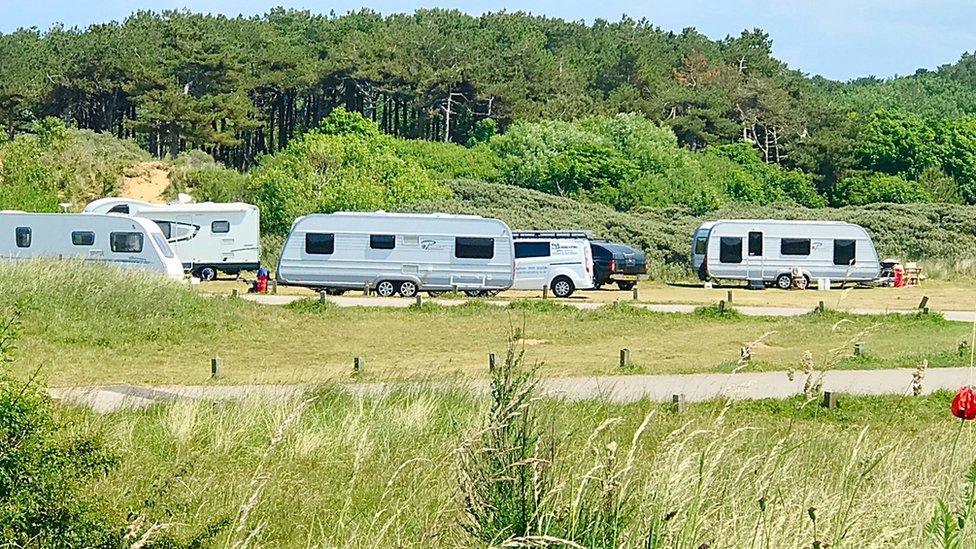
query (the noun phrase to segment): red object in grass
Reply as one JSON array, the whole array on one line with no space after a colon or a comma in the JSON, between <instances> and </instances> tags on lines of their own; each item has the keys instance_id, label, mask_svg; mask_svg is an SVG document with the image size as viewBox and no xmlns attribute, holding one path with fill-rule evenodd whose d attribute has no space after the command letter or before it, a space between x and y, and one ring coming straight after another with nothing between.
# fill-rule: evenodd
<instances>
[{"instance_id":1,"label":"red object in grass","mask_svg":"<svg viewBox=\"0 0 976 549\"><path fill-rule=\"evenodd\" d=\"M971 420L976 419L976 389L970 386L966 386L959 389L951 404L951 412L956 417L965 420Z\"/></svg>"}]
</instances>

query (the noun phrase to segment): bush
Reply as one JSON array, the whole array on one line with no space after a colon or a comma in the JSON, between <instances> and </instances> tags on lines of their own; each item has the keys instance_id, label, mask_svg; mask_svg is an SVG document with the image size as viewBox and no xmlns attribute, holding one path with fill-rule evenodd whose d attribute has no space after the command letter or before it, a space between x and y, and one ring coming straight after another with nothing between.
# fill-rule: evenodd
<instances>
[{"instance_id":1,"label":"bush","mask_svg":"<svg viewBox=\"0 0 976 549\"><path fill-rule=\"evenodd\" d=\"M930 202L932 198L919 182L906 180L901 177L881 174L874 174L867 176L851 176L839 182L830 191L831 205L836 206L859 206L878 203L894 203L901 204Z\"/></svg>"},{"instance_id":2,"label":"bush","mask_svg":"<svg viewBox=\"0 0 976 549\"><path fill-rule=\"evenodd\" d=\"M207 153L197 150L193 150L178 156L171 164L169 173L170 185L166 192L167 198L174 199L180 193L190 193L197 202L246 202L250 200L251 190L249 176L228 168L218 163Z\"/></svg>"}]
</instances>

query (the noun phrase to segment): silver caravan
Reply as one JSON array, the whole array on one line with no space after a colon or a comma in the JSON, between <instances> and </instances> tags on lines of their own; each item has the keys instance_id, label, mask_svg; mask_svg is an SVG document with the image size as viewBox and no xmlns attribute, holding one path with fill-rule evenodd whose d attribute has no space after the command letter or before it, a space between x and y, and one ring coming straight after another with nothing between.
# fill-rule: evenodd
<instances>
[{"instance_id":1,"label":"silver caravan","mask_svg":"<svg viewBox=\"0 0 976 549\"><path fill-rule=\"evenodd\" d=\"M73 259L161 273L177 280L183 280L182 265L157 225L147 219L114 215L26 213L25 212L0 212L0 260L44 258Z\"/></svg>"},{"instance_id":2,"label":"silver caravan","mask_svg":"<svg viewBox=\"0 0 976 549\"><path fill-rule=\"evenodd\" d=\"M256 206L243 203L193 203L153 204L126 198L104 198L91 202L85 209L85 213L115 213L145 217L155 221L182 261L185 269L203 280L213 280L219 271L232 275L245 271L254 271L260 267L260 228L259 211Z\"/></svg>"},{"instance_id":3,"label":"silver caravan","mask_svg":"<svg viewBox=\"0 0 976 549\"><path fill-rule=\"evenodd\" d=\"M819 279L828 279L833 282L862 282L874 280L879 276L880 266L874 244L865 229L855 224L826 221L748 220L722 220L701 225L693 237L691 260L693 267L702 280L746 280L787 289L791 287L793 270L798 268L806 284Z\"/></svg>"},{"instance_id":4,"label":"silver caravan","mask_svg":"<svg viewBox=\"0 0 976 549\"><path fill-rule=\"evenodd\" d=\"M278 284L308 287L337 294L349 289L363 289L366 285L383 297L398 293L406 298L420 291L436 292L452 290L481 291L505 290L512 285L514 276L514 251L511 230L503 221L471 215L368 213L343 213L306 215L294 221L282 250L276 272Z\"/></svg>"}]
</instances>

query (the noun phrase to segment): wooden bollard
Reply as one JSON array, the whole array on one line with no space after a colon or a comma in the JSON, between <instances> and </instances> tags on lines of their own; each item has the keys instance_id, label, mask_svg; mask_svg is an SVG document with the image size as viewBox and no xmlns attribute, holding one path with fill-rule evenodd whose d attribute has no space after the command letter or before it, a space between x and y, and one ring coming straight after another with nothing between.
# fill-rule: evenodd
<instances>
[{"instance_id":1,"label":"wooden bollard","mask_svg":"<svg viewBox=\"0 0 976 549\"><path fill-rule=\"evenodd\" d=\"M733 302L733 292L730 290L728 290L727 293L727 302L730 304L734 303Z\"/></svg>"},{"instance_id":2,"label":"wooden bollard","mask_svg":"<svg viewBox=\"0 0 976 549\"><path fill-rule=\"evenodd\" d=\"M327 300L327 294L326 290L321 290L319 293L319 301L321 304L325 304Z\"/></svg>"},{"instance_id":3,"label":"wooden bollard","mask_svg":"<svg viewBox=\"0 0 976 549\"><path fill-rule=\"evenodd\" d=\"M231 297L235 297L234 298L238 297L239 293L237 288L233 288L231 293Z\"/></svg>"},{"instance_id":4,"label":"wooden bollard","mask_svg":"<svg viewBox=\"0 0 976 549\"><path fill-rule=\"evenodd\" d=\"M619 352L619 364L620 368L627 368L630 364L630 352L628 348L622 348Z\"/></svg>"},{"instance_id":5,"label":"wooden bollard","mask_svg":"<svg viewBox=\"0 0 976 549\"><path fill-rule=\"evenodd\" d=\"M277 293L277 282L276 278L275 278L271 280L271 293L274 295L278 294Z\"/></svg>"},{"instance_id":6,"label":"wooden bollard","mask_svg":"<svg viewBox=\"0 0 976 549\"><path fill-rule=\"evenodd\" d=\"M858 357L862 356L863 350L863 343L859 341L854 343L854 357Z\"/></svg>"},{"instance_id":7,"label":"wooden bollard","mask_svg":"<svg viewBox=\"0 0 976 549\"><path fill-rule=\"evenodd\" d=\"M418 292L415 297L415 303L418 308L423 306L423 299L422 294Z\"/></svg>"},{"instance_id":8,"label":"wooden bollard","mask_svg":"<svg viewBox=\"0 0 976 549\"><path fill-rule=\"evenodd\" d=\"M719 313L720 312L724 312L726 307L726 303L724 300L720 300L718 304Z\"/></svg>"},{"instance_id":9,"label":"wooden bollard","mask_svg":"<svg viewBox=\"0 0 976 549\"><path fill-rule=\"evenodd\" d=\"M929 296L923 296L918 306L918 309L927 312L927 304L929 300Z\"/></svg>"},{"instance_id":10,"label":"wooden bollard","mask_svg":"<svg viewBox=\"0 0 976 549\"><path fill-rule=\"evenodd\" d=\"M639 292L636 283L632 290L632 297L633 301L638 301L639 299Z\"/></svg>"},{"instance_id":11,"label":"wooden bollard","mask_svg":"<svg viewBox=\"0 0 976 549\"><path fill-rule=\"evenodd\" d=\"M354 358L353 371L353 375L357 375L361 373L363 369L364 365L364 361L363 357L357 356Z\"/></svg>"},{"instance_id":12,"label":"wooden bollard","mask_svg":"<svg viewBox=\"0 0 976 549\"><path fill-rule=\"evenodd\" d=\"M548 298L548 294L549 288L547 284L544 284L542 288L542 296L543 300Z\"/></svg>"},{"instance_id":13,"label":"wooden bollard","mask_svg":"<svg viewBox=\"0 0 976 549\"><path fill-rule=\"evenodd\" d=\"M490 372L494 372L496 368L496 354L494 353L489 353L489 361L488 359L489 365L489 370Z\"/></svg>"},{"instance_id":14,"label":"wooden bollard","mask_svg":"<svg viewBox=\"0 0 976 549\"><path fill-rule=\"evenodd\" d=\"M818 304L817 308L817 312L820 313L824 313L826 310L825 302L821 300Z\"/></svg>"},{"instance_id":15,"label":"wooden bollard","mask_svg":"<svg viewBox=\"0 0 976 549\"><path fill-rule=\"evenodd\" d=\"M672 407L674 412L678 414L684 413L685 409L685 394L672 394Z\"/></svg>"},{"instance_id":16,"label":"wooden bollard","mask_svg":"<svg viewBox=\"0 0 976 549\"><path fill-rule=\"evenodd\" d=\"M211 378L216 379L222 377L222 359L216 356L211 359Z\"/></svg>"},{"instance_id":17,"label":"wooden bollard","mask_svg":"<svg viewBox=\"0 0 976 549\"><path fill-rule=\"evenodd\" d=\"M363 292L364 296L369 296L370 294L370 286L368 282L364 283Z\"/></svg>"},{"instance_id":18,"label":"wooden bollard","mask_svg":"<svg viewBox=\"0 0 976 549\"><path fill-rule=\"evenodd\" d=\"M837 393L829 391L825 391L822 398L821 407L829 409L835 409L839 407L838 397Z\"/></svg>"}]
</instances>

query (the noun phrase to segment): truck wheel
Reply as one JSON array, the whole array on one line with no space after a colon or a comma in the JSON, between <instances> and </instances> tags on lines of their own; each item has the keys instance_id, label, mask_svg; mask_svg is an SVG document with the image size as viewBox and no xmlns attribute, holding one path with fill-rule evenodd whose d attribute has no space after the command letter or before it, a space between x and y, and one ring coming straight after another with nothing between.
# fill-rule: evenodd
<instances>
[{"instance_id":1,"label":"truck wheel","mask_svg":"<svg viewBox=\"0 0 976 549\"><path fill-rule=\"evenodd\" d=\"M566 298L572 295L575 289L572 281L567 277L563 276L559 276L552 281L551 286L554 296L558 298Z\"/></svg>"},{"instance_id":2,"label":"truck wheel","mask_svg":"<svg viewBox=\"0 0 976 549\"><path fill-rule=\"evenodd\" d=\"M217 274L216 268L209 266L205 266L198 269L197 272L199 278L204 281L212 281L216 278Z\"/></svg>"},{"instance_id":3,"label":"truck wheel","mask_svg":"<svg viewBox=\"0 0 976 549\"><path fill-rule=\"evenodd\" d=\"M633 289L637 282L631 281L618 281L617 284L618 288L623 291L628 291Z\"/></svg>"},{"instance_id":4,"label":"truck wheel","mask_svg":"<svg viewBox=\"0 0 976 549\"><path fill-rule=\"evenodd\" d=\"M780 289L785 290L789 290L792 286L792 275L784 273L776 277L776 286Z\"/></svg>"},{"instance_id":5,"label":"truck wheel","mask_svg":"<svg viewBox=\"0 0 976 549\"><path fill-rule=\"evenodd\" d=\"M376 292L379 296L384 297L391 297L397 292L397 288L392 281L383 281L379 282L376 287Z\"/></svg>"},{"instance_id":6,"label":"truck wheel","mask_svg":"<svg viewBox=\"0 0 976 549\"><path fill-rule=\"evenodd\" d=\"M402 281L398 289L398 293L403 297L407 298L414 297L417 293L418 289L416 284L411 281Z\"/></svg>"}]
</instances>

